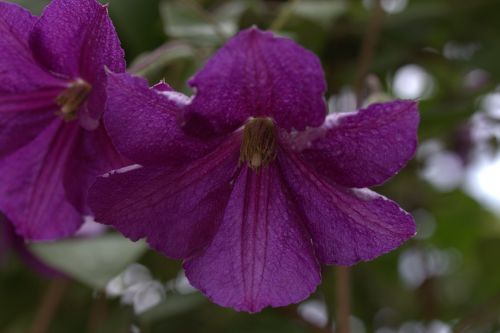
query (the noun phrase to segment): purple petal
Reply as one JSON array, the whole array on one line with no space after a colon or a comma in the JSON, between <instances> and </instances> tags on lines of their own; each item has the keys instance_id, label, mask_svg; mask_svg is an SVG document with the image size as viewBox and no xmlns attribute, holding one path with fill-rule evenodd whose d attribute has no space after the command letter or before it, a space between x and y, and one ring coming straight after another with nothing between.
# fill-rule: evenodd
<instances>
[{"instance_id":1,"label":"purple petal","mask_svg":"<svg viewBox=\"0 0 500 333\"><path fill-rule=\"evenodd\" d=\"M175 94L176 93L164 91L164 86L151 90L144 79L124 74L109 74L108 85L108 95L107 110L104 116L105 124L112 140L120 153L136 163L146 165L177 164L192 160L205 154L213 145L196 138L188 136L179 127L177 119L181 109L176 100L164 94Z\"/></svg>"},{"instance_id":2,"label":"purple petal","mask_svg":"<svg viewBox=\"0 0 500 333\"><path fill-rule=\"evenodd\" d=\"M279 127L289 130L295 128L300 130L308 126L321 126L326 114L326 107L323 97L326 85L320 62L316 56L289 39L274 37L272 33L259 31L256 27L241 32L233 38L209 60L205 67L188 83L196 89L196 95L187 112L187 116L197 122L209 122L213 130L217 132L231 131L240 126L251 116L269 116L275 119Z\"/></svg>"},{"instance_id":3,"label":"purple petal","mask_svg":"<svg viewBox=\"0 0 500 333\"><path fill-rule=\"evenodd\" d=\"M311 294L320 282L320 268L315 256L311 241L300 214L296 209L291 196L283 182L276 166L272 164L255 172L244 166L236 182L224 214L224 218L212 243L202 254L186 261L184 265L186 275L193 286L199 289L217 304L230 307L240 311L257 312L268 306L282 306L301 301Z\"/></svg>"},{"instance_id":4,"label":"purple petal","mask_svg":"<svg viewBox=\"0 0 500 333\"><path fill-rule=\"evenodd\" d=\"M54 114L57 109L54 101L60 89L44 90L14 94L8 93L4 95L0 93L0 159L31 141L45 128L47 127L54 118Z\"/></svg>"},{"instance_id":5,"label":"purple petal","mask_svg":"<svg viewBox=\"0 0 500 333\"><path fill-rule=\"evenodd\" d=\"M335 185L319 175L292 153L286 152L279 152L279 164L288 184L295 195L297 204L301 206L304 214L307 219L307 225L313 240L319 260L324 264L347 265L352 265L360 261L371 260L398 247L415 234L415 225L412 217L404 211L394 202L384 197L366 189L351 190Z\"/></svg>"},{"instance_id":6,"label":"purple petal","mask_svg":"<svg viewBox=\"0 0 500 333\"><path fill-rule=\"evenodd\" d=\"M0 39L1 42L5 42L7 38L14 37L19 40L15 41L22 44L27 42L29 37L30 32L37 20L37 17L33 16L30 12L17 4L0 1L0 30L4 38Z\"/></svg>"},{"instance_id":7,"label":"purple petal","mask_svg":"<svg viewBox=\"0 0 500 333\"><path fill-rule=\"evenodd\" d=\"M57 108L55 101L56 96L63 90L66 83L40 68L34 59L28 46L28 35L36 21L35 17L18 5L0 2L0 71L1 75L0 90L0 158L33 140L49 123L53 118L53 114Z\"/></svg>"},{"instance_id":8,"label":"purple petal","mask_svg":"<svg viewBox=\"0 0 500 333\"><path fill-rule=\"evenodd\" d=\"M51 71L64 75L68 78L82 77L92 83L104 71L105 64L111 70L117 72L124 71L125 65L123 58L124 54L112 23L108 14L107 7L94 0L53 0L46 8L38 21L35 25L30 37L30 44L38 61Z\"/></svg>"},{"instance_id":9,"label":"purple petal","mask_svg":"<svg viewBox=\"0 0 500 333\"><path fill-rule=\"evenodd\" d=\"M104 69L106 67L115 72L123 72L125 68L124 53L113 25L109 17L107 7L94 0L53 0L46 8L36 24L30 37L30 44L34 54L38 61L49 70L64 76L68 79L82 78L91 83L93 87L92 93L87 102L87 109L91 117L98 119L104 110L106 95L105 91L106 77Z\"/></svg>"},{"instance_id":10,"label":"purple petal","mask_svg":"<svg viewBox=\"0 0 500 333\"><path fill-rule=\"evenodd\" d=\"M90 211L87 205L87 193L89 188L95 181L97 177L114 169L120 168L128 164L118 153L114 147L102 124L97 130L91 131L81 130L75 145L66 162L66 170L64 174L64 186L67 199L75 206L80 213L90 215Z\"/></svg>"},{"instance_id":11,"label":"purple petal","mask_svg":"<svg viewBox=\"0 0 500 333\"><path fill-rule=\"evenodd\" d=\"M239 159L239 139L230 137L227 142L221 145L212 153L188 165L173 171L161 169L145 168L121 170L99 178L89 191L89 204L98 222L113 226L133 241L146 237L149 244L155 249L172 258L186 258L200 250L210 242L224 211L231 189L230 183Z\"/></svg>"},{"instance_id":12,"label":"purple petal","mask_svg":"<svg viewBox=\"0 0 500 333\"><path fill-rule=\"evenodd\" d=\"M0 160L0 208L12 222L16 229L17 233L30 240L52 240L62 238L72 234L82 225L82 217L66 199L62 181L65 170L66 161L76 141L80 129L77 123L65 123L60 119L56 119L31 142L11 154Z\"/></svg>"},{"instance_id":13,"label":"purple petal","mask_svg":"<svg viewBox=\"0 0 500 333\"><path fill-rule=\"evenodd\" d=\"M63 87L64 83L54 77L49 73L39 67L39 66L33 58L28 45L28 35L36 21L36 17L32 16L28 11L17 5L4 2L0 2L0 71L1 75L0 86L0 97L8 93L14 93L31 91L36 90L42 87L50 86Z\"/></svg>"},{"instance_id":14,"label":"purple petal","mask_svg":"<svg viewBox=\"0 0 500 333\"><path fill-rule=\"evenodd\" d=\"M321 138L312 141L312 145L302 152L302 157L312 165L320 173L342 186L362 188L381 184L394 175L413 157L417 146L417 134L419 119L418 109L415 101L399 100L393 102L374 104L355 113L337 114L329 116L324 126L318 130L327 132Z\"/></svg>"}]
</instances>

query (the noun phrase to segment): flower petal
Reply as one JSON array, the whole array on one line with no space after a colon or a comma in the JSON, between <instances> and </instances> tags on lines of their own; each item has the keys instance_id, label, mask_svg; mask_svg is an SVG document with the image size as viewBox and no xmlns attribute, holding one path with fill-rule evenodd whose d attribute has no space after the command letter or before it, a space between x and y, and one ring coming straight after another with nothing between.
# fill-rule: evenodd
<instances>
[{"instance_id":1,"label":"flower petal","mask_svg":"<svg viewBox=\"0 0 500 333\"><path fill-rule=\"evenodd\" d=\"M108 15L107 6L99 4L96 0L53 0L46 8L34 27L30 37L30 44L38 61L51 71L64 75L68 78L75 78L81 75L90 82L94 82L97 76L104 72L105 64L112 71L119 72L125 70L124 54L112 23Z\"/></svg>"},{"instance_id":2,"label":"flower petal","mask_svg":"<svg viewBox=\"0 0 500 333\"><path fill-rule=\"evenodd\" d=\"M124 58L124 54L114 27L108 13L107 6L99 4L96 0L53 0L46 8L34 28L30 37L30 45L37 60L49 70L64 76L68 79L82 78L92 84L92 91L86 105L91 117L98 119L104 110L106 95L105 89L106 79L105 67L115 72L123 72L126 66Z\"/></svg>"},{"instance_id":3,"label":"flower petal","mask_svg":"<svg viewBox=\"0 0 500 333\"><path fill-rule=\"evenodd\" d=\"M211 240L219 222L231 190L230 183L236 168L239 156L239 141L232 138L208 155L182 168L174 170L156 169L148 167L132 169L120 170L99 178L89 191L89 204L98 222L112 226L134 241L146 237L151 247L173 258L186 258L200 250Z\"/></svg>"},{"instance_id":4,"label":"flower petal","mask_svg":"<svg viewBox=\"0 0 500 333\"><path fill-rule=\"evenodd\" d=\"M36 17L32 16L28 11L17 5L4 2L0 2L0 71L2 79L0 81L0 96L10 93L24 92L36 90L42 87L53 85L58 86L63 86L62 81L55 78L50 74L39 67L32 55L28 45L28 35L36 21Z\"/></svg>"},{"instance_id":5,"label":"flower petal","mask_svg":"<svg viewBox=\"0 0 500 333\"><path fill-rule=\"evenodd\" d=\"M0 208L12 222L16 229L17 233L30 240L53 240L69 236L77 230L83 222L81 216L66 199L62 181L67 159L78 135L79 128L77 123L64 123L61 119L57 119L30 143L4 158L0 160Z\"/></svg>"},{"instance_id":6,"label":"flower petal","mask_svg":"<svg viewBox=\"0 0 500 333\"><path fill-rule=\"evenodd\" d=\"M54 118L54 114L57 109L54 100L59 90L49 89L44 91L43 90L23 93L14 93L0 94L0 159L31 141L46 127L47 127Z\"/></svg>"},{"instance_id":7,"label":"flower petal","mask_svg":"<svg viewBox=\"0 0 500 333\"><path fill-rule=\"evenodd\" d=\"M0 40L2 43L13 37L18 40L11 39L10 42L14 42L22 44L27 42L30 32L37 20L37 17L33 16L30 12L19 5L2 1L0 4L0 29L3 38Z\"/></svg>"},{"instance_id":8,"label":"flower petal","mask_svg":"<svg viewBox=\"0 0 500 333\"><path fill-rule=\"evenodd\" d=\"M196 96L187 111L187 119L201 123L208 121L212 130L216 132L230 131L240 126L251 116L269 116L275 119L279 127L289 130L295 128L300 130L308 126L321 126L326 114L326 106L323 95L327 87L319 59L313 54L287 38L274 37L272 33L259 31L256 27L241 32L233 38L211 58L202 70L188 83L196 89Z\"/></svg>"},{"instance_id":9,"label":"flower petal","mask_svg":"<svg viewBox=\"0 0 500 333\"><path fill-rule=\"evenodd\" d=\"M64 175L64 186L67 199L76 207L79 212L86 215L90 215L90 210L87 205L87 193L89 188L95 181L97 177L114 169L120 168L128 164L122 156L118 154L104 128L102 125L97 130L91 131L81 130L73 150L68 158Z\"/></svg>"},{"instance_id":10,"label":"flower petal","mask_svg":"<svg viewBox=\"0 0 500 333\"><path fill-rule=\"evenodd\" d=\"M398 172L414 155L417 145L417 134L419 119L418 109L415 101L399 100L393 102L374 104L355 113L337 114L328 116L325 126L318 131L327 131L321 138L312 141L311 146L302 152L302 157L312 165L320 173L342 186L362 188L381 184Z\"/></svg>"},{"instance_id":11,"label":"flower petal","mask_svg":"<svg viewBox=\"0 0 500 333\"><path fill-rule=\"evenodd\" d=\"M0 86L0 158L10 153L29 142L45 128L53 118L53 114L57 108L55 104L55 99L65 86L65 82L54 77L39 66L33 58L28 45L28 36L36 20L28 11L17 5L4 2L0 2L0 71L1 75Z\"/></svg>"},{"instance_id":12,"label":"flower petal","mask_svg":"<svg viewBox=\"0 0 500 333\"><path fill-rule=\"evenodd\" d=\"M109 74L108 80L108 95L107 110L104 116L105 124L112 140L119 152L134 162L144 165L161 165L167 163L171 165L190 161L205 154L209 148L213 148L213 144L208 144L203 140L188 136L184 133L177 123L177 119L180 108L176 100L169 98L165 95L175 93L156 88L151 90L144 79L124 74Z\"/></svg>"},{"instance_id":13,"label":"flower petal","mask_svg":"<svg viewBox=\"0 0 500 333\"><path fill-rule=\"evenodd\" d=\"M307 220L307 224L313 240L319 260L324 264L347 265L352 265L360 261L371 260L396 248L415 234L415 226L412 216L404 211L394 202L380 195L365 189L348 189L335 185L316 173L310 166L304 163L293 153L281 151L278 157L281 169Z\"/></svg>"},{"instance_id":14,"label":"flower petal","mask_svg":"<svg viewBox=\"0 0 500 333\"><path fill-rule=\"evenodd\" d=\"M290 195L275 165L271 164L256 172L244 166L236 182L224 214L224 218L211 244L202 254L186 261L184 265L186 275L193 286L197 288L219 305L231 307L240 311L257 312L268 306L282 306L301 301L311 294L320 282L320 269L307 230L302 226L303 220L294 206Z\"/></svg>"}]
</instances>

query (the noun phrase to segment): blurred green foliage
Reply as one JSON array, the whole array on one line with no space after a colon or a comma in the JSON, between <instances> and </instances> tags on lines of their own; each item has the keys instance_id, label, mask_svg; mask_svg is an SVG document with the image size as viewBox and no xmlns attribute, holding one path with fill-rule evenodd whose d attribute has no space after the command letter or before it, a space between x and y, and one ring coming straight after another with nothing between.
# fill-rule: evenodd
<instances>
[{"instance_id":1,"label":"blurred green foliage","mask_svg":"<svg viewBox=\"0 0 500 333\"><path fill-rule=\"evenodd\" d=\"M460 189L441 192L418 176L423 167L423 160L415 160L399 175L377 190L397 201L407 210L414 212L420 227L426 223L422 211L435 230L426 237L412 240L399 249L372 262L360 264L352 269L352 314L362 322L365 332L373 332L384 326L396 330L411 321L429 324L434 320L466 328L464 332L500 332L500 220ZM264 29L280 24L277 33L291 37L317 54L323 64L329 86L327 97L340 95L344 88L354 86L359 53L373 13L366 1L318 0L289 1L241 0L112 0L109 7L132 71L148 78L152 84L164 78L176 89L189 93L185 82L224 41L239 30L254 25ZM428 72L434 82L429 96L421 99L420 141L439 138L447 149L458 153L474 149L460 141L459 131L478 110L480 98L495 89L500 81L500 0L409 0L403 11L384 14L381 31L369 71L378 87L365 89L365 97L374 94L392 95L394 91L393 77L403 65L414 64ZM165 302L141 316L135 316L130 308L122 306L118 300L103 300L94 289L103 285L103 278L114 276L141 253L143 247L109 236L113 240L97 247L95 243L36 245L34 251L74 277L51 326L50 332L130 332L132 323L146 333L173 332L288 332L322 332L298 316L295 305L282 309L267 309L256 315L239 313L212 304L197 294L186 295L168 292ZM21 260L13 254L0 270L0 331L7 333L28 332L50 282L24 266ZM410 253L427 253L433 249L451 254L448 270L426 278L417 285L409 286L400 274L404 255ZM164 282L177 276L181 265L149 250L139 261L150 268L154 277ZM335 275L332 268L325 268L323 283L313 298L326 303L330 318L335 312ZM464 85L464 77L478 69L486 73L485 79L472 88ZM39 14L46 1L36 0L17 0L24 6ZM445 54L454 45L474 49L470 54ZM112 257L100 259L101 268L87 264L104 253ZM357 325L352 332L362 332Z\"/></svg>"}]
</instances>

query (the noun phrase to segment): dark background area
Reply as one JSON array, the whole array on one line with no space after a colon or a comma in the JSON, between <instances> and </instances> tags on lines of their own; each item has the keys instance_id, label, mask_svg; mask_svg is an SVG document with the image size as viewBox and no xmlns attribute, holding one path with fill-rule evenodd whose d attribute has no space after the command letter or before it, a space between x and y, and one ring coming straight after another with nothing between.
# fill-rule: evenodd
<instances>
[{"instance_id":1,"label":"dark background area","mask_svg":"<svg viewBox=\"0 0 500 333\"><path fill-rule=\"evenodd\" d=\"M421 100L420 150L416 157L399 175L375 190L393 199L415 216L419 234L399 249L372 262L359 264L351 269L352 303L351 332L356 333L442 333L455 332L500 333L500 172L498 149L500 114L500 0L384 0L379 8L374 1L306 0L301 1L145 0L111 0L109 9L127 55L130 71L148 78L152 84L163 78L177 90L191 94L185 82L224 41L241 29L254 25L292 38L318 55L322 62L329 86L327 97L331 112L353 111L356 106L356 94L362 97L362 104L395 98L415 98ZM182 286L183 280L177 277L182 265L111 234L95 239L71 240L53 244L30 246L33 253L68 274L68 281L41 274L17 250L0 248L0 332L11 333L29 332L35 322L44 318L43 310L56 300L49 330L38 332L132 332L136 329L146 333L169 332L260 332L329 332L336 314L335 268L324 267L322 286L304 303L251 315L219 307ZM149 269L152 277L166 286L166 296L159 306L139 315L118 299L107 298L99 288L105 286L106 277L114 277L129 264L138 261ZM19 0L22 5L38 14L47 1ZM94 259L102 256L97 264Z\"/></svg>"}]
</instances>

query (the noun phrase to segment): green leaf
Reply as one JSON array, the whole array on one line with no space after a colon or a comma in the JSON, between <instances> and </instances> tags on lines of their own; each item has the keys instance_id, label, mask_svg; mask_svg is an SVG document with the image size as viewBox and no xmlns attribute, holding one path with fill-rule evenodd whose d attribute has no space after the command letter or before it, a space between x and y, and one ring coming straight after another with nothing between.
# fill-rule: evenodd
<instances>
[{"instance_id":1,"label":"green leaf","mask_svg":"<svg viewBox=\"0 0 500 333\"><path fill-rule=\"evenodd\" d=\"M347 9L347 4L343 1L319 0L314 1L304 1L298 2L293 4L292 9L292 13L296 16L311 20L318 23L326 28L330 27L335 21L339 17L345 13Z\"/></svg>"},{"instance_id":2,"label":"green leaf","mask_svg":"<svg viewBox=\"0 0 500 333\"><path fill-rule=\"evenodd\" d=\"M121 273L129 264L139 259L147 250L147 245L142 241L134 243L123 237L117 234L107 234L96 238L66 240L50 243L37 243L30 246L32 251L45 262L53 267L94 288L101 289L105 287L109 280Z\"/></svg>"},{"instance_id":3,"label":"green leaf","mask_svg":"<svg viewBox=\"0 0 500 333\"><path fill-rule=\"evenodd\" d=\"M167 42L161 47L152 52L142 54L133 62L129 68L129 72L141 76L151 79L158 77L162 78L162 74L167 66L180 60L192 59L194 56L194 50L189 44L178 41L171 42Z\"/></svg>"},{"instance_id":4,"label":"green leaf","mask_svg":"<svg viewBox=\"0 0 500 333\"><path fill-rule=\"evenodd\" d=\"M170 37L189 40L198 44L207 45L213 45L224 41L229 37L235 34L238 29L237 21L241 15L248 6L246 1L237 1L223 5L213 12L208 12L199 4L195 1L166 1L161 4L160 10L165 24L165 31Z\"/></svg>"}]
</instances>

